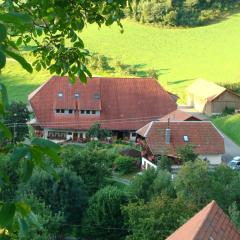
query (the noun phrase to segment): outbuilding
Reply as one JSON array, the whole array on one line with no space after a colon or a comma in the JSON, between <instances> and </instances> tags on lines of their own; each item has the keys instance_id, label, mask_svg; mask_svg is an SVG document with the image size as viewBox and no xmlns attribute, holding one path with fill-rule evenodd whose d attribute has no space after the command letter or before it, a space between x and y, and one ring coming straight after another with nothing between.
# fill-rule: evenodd
<instances>
[{"instance_id":1,"label":"outbuilding","mask_svg":"<svg viewBox=\"0 0 240 240\"><path fill-rule=\"evenodd\" d=\"M224 111L226 107L236 109L240 109L240 95L228 89L216 84L207 81L202 79L197 79L191 86L187 88L187 104L190 106L194 107L197 111L210 115L220 114Z\"/></svg>"}]
</instances>

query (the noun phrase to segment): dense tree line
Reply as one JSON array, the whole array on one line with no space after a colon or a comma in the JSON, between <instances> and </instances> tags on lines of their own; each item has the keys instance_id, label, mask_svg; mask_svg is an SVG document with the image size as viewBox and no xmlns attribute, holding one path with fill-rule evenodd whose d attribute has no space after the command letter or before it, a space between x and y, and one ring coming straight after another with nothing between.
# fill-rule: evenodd
<instances>
[{"instance_id":1,"label":"dense tree line","mask_svg":"<svg viewBox=\"0 0 240 240\"><path fill-rule=\"evenodd\" d=\"M240 0L139 0L141 1L135 0L132 7L133 10L126 13L128 16L134 19L139 22L164 26L197 26L206 24L213 20L223 16L224 12L237 6L239 6Z\"/></svg>"},{"instance_id":2,"label":"dense tree line","mask_svg":"<svg viewBox=\"0 0 240 240\"><path fill-rule=\"evenodd\" d=\"M225 165L221 165L214 170L210 171L207 162L199 160L186 161L174 179L168 170L158 170L152 169L145 171L140 175L136 175L128 186L112 178L112 171L122 169L122 173L126 173L126 169L133 170L129 166L129 158L120 155L123 150L129 148L129 145L115 144L103 144L97 141L93 141L82 146L69 145L62 148L60 154L63 161L61 165L56 165L46 159L49 169L52 169L51 174L39 169L35 169L30 180L25 184L20 181L23 165L18 169L9 160L10 155L4 154L0 155L1 160L0 167L2 171L9 172L10 180L1 187L0 198L5 201L17 198L23 199L30 205L36 216L27 219L22 226L28 225L27 234L16 238L12 234L11 239L61 239L67 236L75 236L83 239L114 240L131 240L135 239L158 240L163 240L212 200L216 200L220 207L229 215L236 226L240 227L240 192L239 188L240 178L240 173L234 171ZM126 166L121 165L126 161Z\"/></svg>"}]
</instances>

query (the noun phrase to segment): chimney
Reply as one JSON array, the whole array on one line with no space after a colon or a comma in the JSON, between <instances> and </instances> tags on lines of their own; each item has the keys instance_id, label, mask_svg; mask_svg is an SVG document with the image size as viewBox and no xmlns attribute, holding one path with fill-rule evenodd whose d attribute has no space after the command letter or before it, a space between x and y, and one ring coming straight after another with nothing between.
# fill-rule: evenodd
<instances>
[{"instance_id":1,"label":"chimney","mask_svg":"<svg viewBox=\"0 0 240 240\"><path fill-rule=\"evenodd\" d=\"M166 144L170 144L171 135L170 122L170 118L168 118L168 126L165 131L165 142Z\"/></svg>"},{"instance_id":2,"label":"chimney","mask_svg":"<svg viewBox=\"0 0 240 240\"><path fill-rule=\"evenodd\" d=\"M171 133L171 129L169 128L168 127L165 131L165 140L166 144L170 144Z\"/></svg>"}]
</instances>

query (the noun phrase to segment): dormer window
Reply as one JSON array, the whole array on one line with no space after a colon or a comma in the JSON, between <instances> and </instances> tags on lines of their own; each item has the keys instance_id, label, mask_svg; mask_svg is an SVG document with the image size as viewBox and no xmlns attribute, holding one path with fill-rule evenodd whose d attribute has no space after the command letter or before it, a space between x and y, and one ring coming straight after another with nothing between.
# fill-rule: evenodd
<instances>
[{"instance_id":1,"label":"dormer window","mask_svg":"<svg viewBox=\"0 0 240 240\"><path fill-rule=\"evenodd\" d=\"M58 92L58 97L63 97L63 92Z\"/></svg>"},{"instance_id":2,"label":"dormer window","mask_svg":"<svg viewBox=\"0 0 240 240\"><path fill-rule=\"evenodd\" d=\"M80 94L78 93L74 93L74 97L78 99L79 97L80 99Z\"/></svg>"},{"instance_id":3,"label":"dormer window","mask_svg":"<svg viewBox=\"0 0 240 240\"><path fill-rule=\"evenodd\" d=\"M86 110L86 114L90 114L90 110Z\"/></svg>"},{"instance_id":4,"label":"dormer window","mask_svg":"<svg viewBox=\"0 0 240 240\"><path fill-rule=\"evenodd\" d=\"M95 95L95 99L98 100L100 100L100 94L96 93Z\"/></svg>"},{"instance_id":5,"label":"dormer window","mask_svg":"<svg viewBox=\"0 0 240 240\"><path fill-rule=\"evenodd\" d=\"M183 138L184 142L188 143L189 141L189 137L186 135L184 135Z\"/></svg>"},{"instance_id":6,"label":"dormer window","mask_svg":"<svg viewBox=\"0 0 240 240\"><path fill-rule=\"evenodd\" d=\"M69 114L73 114L73 110L71 109L67 110L69 111Z\"/></svg>"}]
</instances>

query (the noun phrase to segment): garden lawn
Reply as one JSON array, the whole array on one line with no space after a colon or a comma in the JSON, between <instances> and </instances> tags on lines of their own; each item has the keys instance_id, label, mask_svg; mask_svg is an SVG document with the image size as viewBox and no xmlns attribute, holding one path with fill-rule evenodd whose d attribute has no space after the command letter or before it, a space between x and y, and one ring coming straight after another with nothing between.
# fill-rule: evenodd
<instances>
[{"instance_id":1,"label":"garden lawn","mask_svg":"<svg viewBox=\"0 0 240 240\"><path fill-rule=\"evenodd\" d=\"M181 102L184 102L184 92L186 87L193 82L194 79L201 77L217 83L222 82L232 83L240 81L240 14L236 14L231 16L227 19L218 23L203 27L183 29L169 29L143 25L127 20L123 21L124 31L122 35L118 26L103 27L99 30L97 26L93 25L88 25L85 31L79 35L84 39L86 47L91 51L103 54L111 59L110 64L114 66L114 61L119 60L125 64L134 65L138 67L138 75L144 75L146 70L151 69L157 69L160 75L159 78L160 83L169 90L182 96ZM0 80L7 84L9 91L11 100L18 100L27 101L27 95L40 84L48 79L49 75L46 71L37 73L31 75L27 73L14 61L10 61L0 77ZM119 72L92 72L99 75L124 76Z\"/></svg>"},{"instance_id":2,"label":"garden lawn","mask_svg":"<svg viewBox=\"0 0 240 240\"><path fill-rule=\"evenodd\" d=\"M231 115L223 117L217 117L212 120L215 125L229 137L238 144L240 145L240 114L235 114L237 115Z\"/></svg>"}]
</instances>

